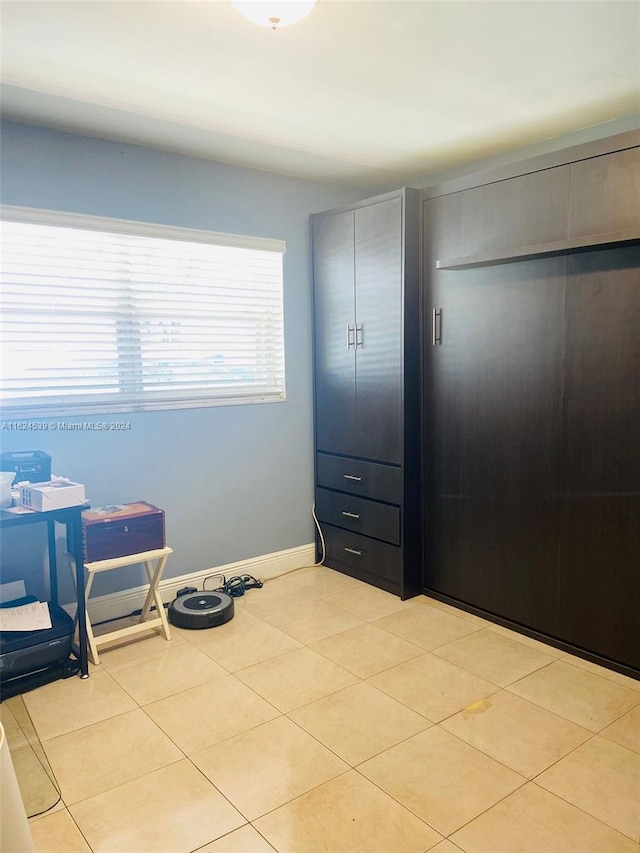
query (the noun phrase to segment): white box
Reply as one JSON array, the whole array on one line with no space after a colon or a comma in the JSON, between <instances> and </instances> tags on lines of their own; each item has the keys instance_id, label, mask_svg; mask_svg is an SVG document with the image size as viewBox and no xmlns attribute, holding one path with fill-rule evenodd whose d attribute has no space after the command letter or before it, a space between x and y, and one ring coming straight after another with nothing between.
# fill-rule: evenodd
<instances>
[{"instance_id":1,"label":"white box","mask_svg":"<svg viewBox=\"0 0 640 853\"><path fill-rule=\"evenodd\" d=\"M25 485L20 487L20 501L22 505L33 510L44 512L74 506L85 505L85 490L84 485L65 480L61 481L50 481Z\"/></svg>"}]
</instances>

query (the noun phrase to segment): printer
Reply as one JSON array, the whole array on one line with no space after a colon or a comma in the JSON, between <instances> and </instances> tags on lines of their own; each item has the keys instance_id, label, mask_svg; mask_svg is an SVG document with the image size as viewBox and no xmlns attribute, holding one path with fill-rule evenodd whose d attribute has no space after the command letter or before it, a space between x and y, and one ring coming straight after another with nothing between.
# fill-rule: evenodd
<instances>
[{"instance_id":1,"label":"printer","mask_svg":"<svg viewBox=\"0 0 640 853\"><path fill-rule=\"evenodd\" d=\"M43 482L51 480L51 456L44 451L34 450L35 451L5 452L0 453L0 470L4 472L14 472L14 482Z\"/></svg>"},{"instance_id":2,"label":"printer","mask_svg":"<svg viewBox=\"0 0 640 853\"><path fill-rule=\"evenodd\" d=\"M51 628L29 631L0 631L0 697L5 693L9 693L9 687L12 679L25 677L55 666L64 664L70 659L74 629L73 619L58 605L50 603L49 607L51 622ZM33 597L27 597L22 599L5 603L4 607L27 603L37 600Z\"/></svg>"}]
</instances>

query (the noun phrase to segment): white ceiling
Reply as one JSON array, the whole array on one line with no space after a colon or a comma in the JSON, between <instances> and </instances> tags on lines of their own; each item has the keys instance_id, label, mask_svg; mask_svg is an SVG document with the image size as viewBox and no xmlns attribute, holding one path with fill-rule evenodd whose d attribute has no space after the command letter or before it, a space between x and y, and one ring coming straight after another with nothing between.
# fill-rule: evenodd
<instances>
[{"instance_id":1,"label":"white ceiling","mask_svg":"<svg viewBox=\"0 0 640 853\"><path fill-rule=\"evenodd\" d=\"M225 0L2 0L2 112L8 118L313 179L367 187L409 182L416 177L640 112L640 4L634 0L528 0L320 0L311 15L299 24L275 32L248 22Z\"/></svg>"}]
</instances>

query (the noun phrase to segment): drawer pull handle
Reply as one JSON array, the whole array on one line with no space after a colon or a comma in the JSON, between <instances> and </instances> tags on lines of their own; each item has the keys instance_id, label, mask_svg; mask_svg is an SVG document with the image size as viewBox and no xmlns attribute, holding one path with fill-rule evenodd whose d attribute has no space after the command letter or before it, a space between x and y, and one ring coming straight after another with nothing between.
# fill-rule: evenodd
<instances>
[{"instance_id":1,"label":"drawer pull handle","mask_svg":"<svg viewBox=\"0 0 640 853\"><path fill-rule=\"evenodd\" d=\"M355 476L355 475L346 474L342 476L346 479L360 482L361 480L362 482L362 477Z\"/></svg>"},{"instance_id":2,"label":"drawer pull handle","mask_svg":"<svg viewBox=\"0 0 640 853\"><path fill-rule=\"evenodd\" d=\"M359 556L363 555L362 554L362 551L346 547L345 546L344 550L349 553Z\"/></svg>"},{"instance_id":3,"label":"drawer pull handle","mask_svg":"<svg viewBox=\"0 0 640 853\"><path fill-rule=\"evenodd\" d=\"M360 519L360 515L358 514L347 511L342 511L342 515L347 518Z\"/></svg>"}]
</instances>

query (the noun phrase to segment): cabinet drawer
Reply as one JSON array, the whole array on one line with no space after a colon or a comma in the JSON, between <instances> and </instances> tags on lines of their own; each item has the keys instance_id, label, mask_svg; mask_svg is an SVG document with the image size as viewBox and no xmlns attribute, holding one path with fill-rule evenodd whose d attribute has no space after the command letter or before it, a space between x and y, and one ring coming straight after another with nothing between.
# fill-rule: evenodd
<instances>
[{"instance_id":1,"label":"cabinet drawer","mask_svg":"<svg viewBox=\"0 0 640 853\"><path fill-rule=\"evenodd\" d=\"M317 482L319 486L390 503L401 504L403 487L402 469L396 467L326 454L317 454Z\"/></svg>"},{"instance_id":2,"label":"cabinet drawer","mask_svg":"<svg viewBox=\"0 0 640 853\"><path fill-rule=\"evenodd\" d=\"M401 549L392 545L335 527L323 524L323 534L325 539L326 553L325 562L327 566L339 569L362 577L369 576L382 579L394 585L400 584L402 572L402 554Z\"/></svg>"},{"instance_id":3,"label":"cabinet drawer","mask_svg":"<svg viewBox=\"0 0 640 853\"><path fill-rule=\"evenodd\" d=\"M396 507L320 488L316 492L316 512L319 520L326 523L389 542L396 545L400 543L400 509Z\"/></svg>"}]
</instances>

